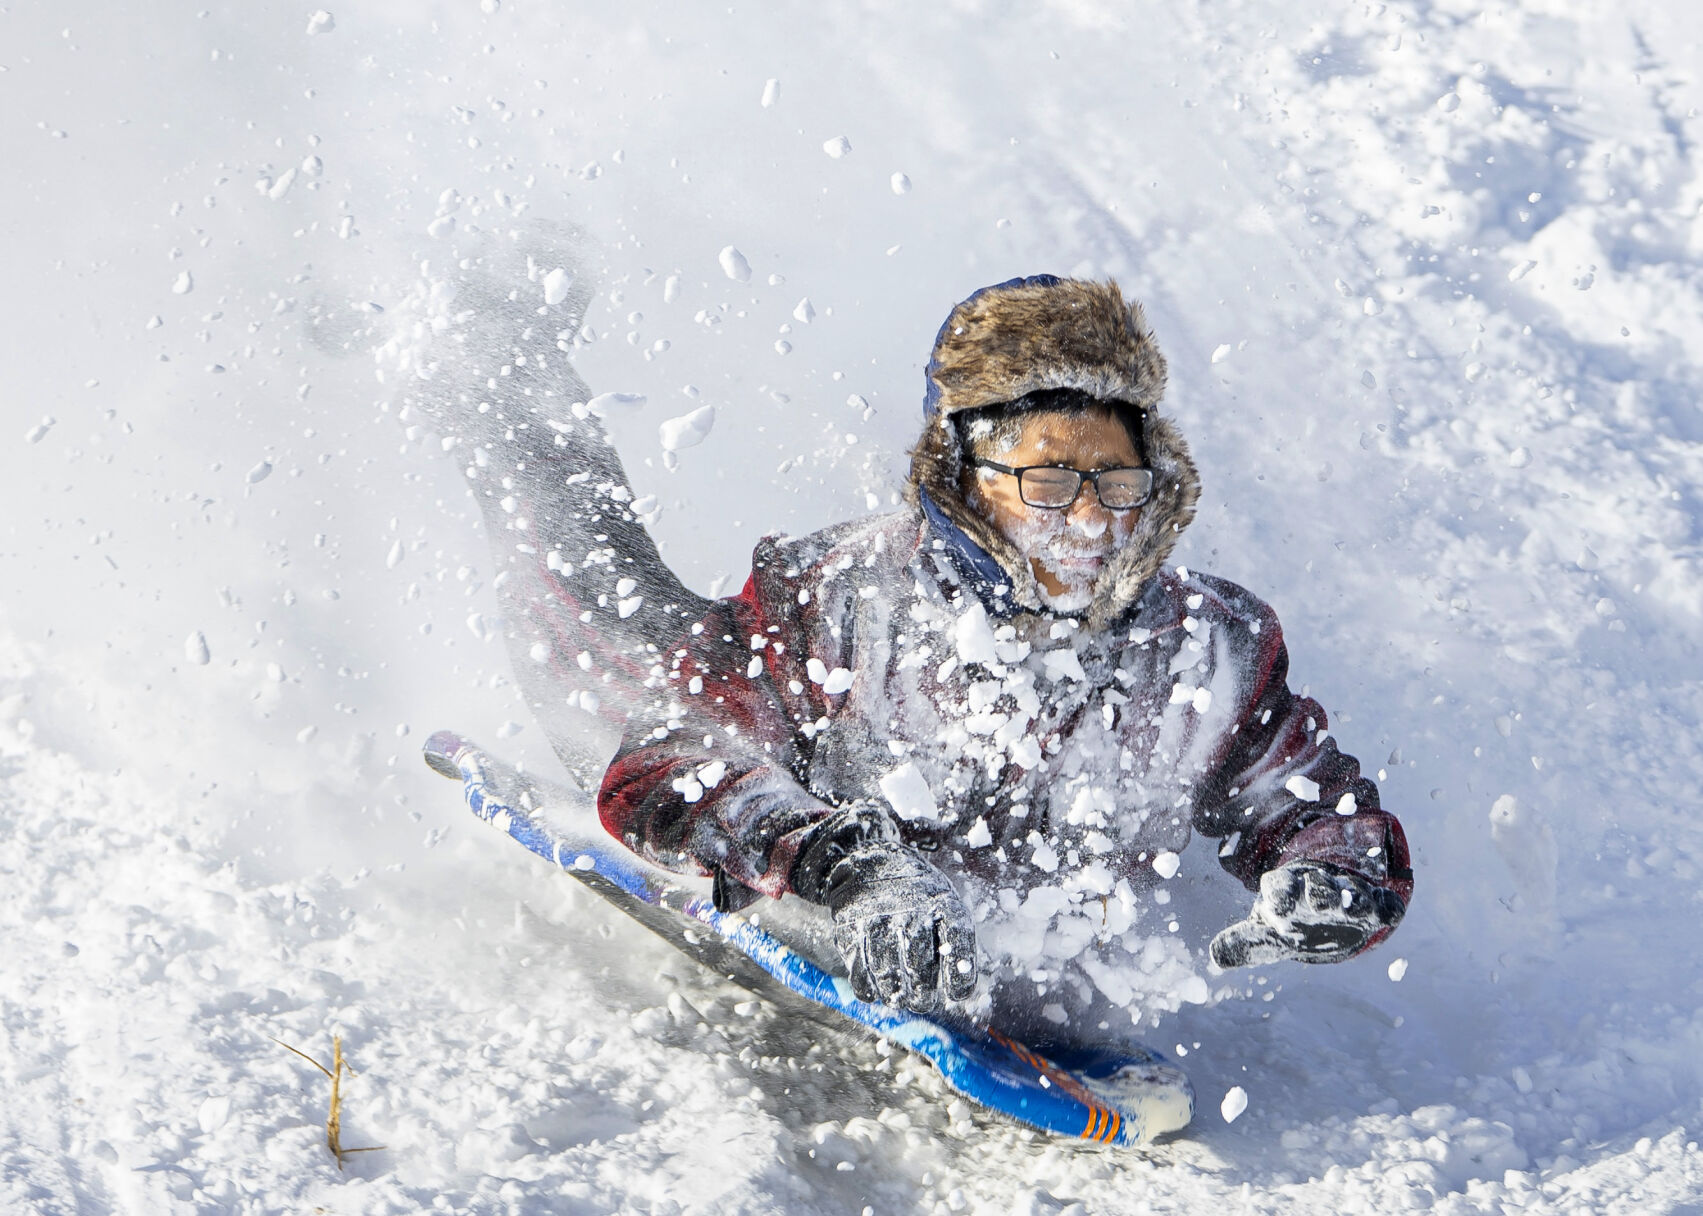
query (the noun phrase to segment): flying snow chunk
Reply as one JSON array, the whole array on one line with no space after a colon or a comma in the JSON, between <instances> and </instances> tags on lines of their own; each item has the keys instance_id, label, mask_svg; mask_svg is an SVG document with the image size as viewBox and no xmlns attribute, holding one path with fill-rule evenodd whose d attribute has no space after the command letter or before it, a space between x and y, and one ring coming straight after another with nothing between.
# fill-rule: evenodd
<instances>
[{"instance_id":1,"label":"flying snow chunk","mask_svg":"<svg viewBox=\"0 0 1703 1216\"><path fill-rule=\"evenodd\" d=\"M1087 677L1074 650L1066 646L1055 650L1044 652L1041 657L1044 669L1049 677L1055 681L1067 678L1075 682L1084 682Z\"/></svg>"},{"instance_id":2,"label":"flying snow chunk","mask_svg":"<svg viewBox=\"0 0 1703 1216\"><path fill-rule=\"evenodd\" d=\"M842 667L837 667L830 672L822 683L823 693L831 695L835 695L849 691L854 681L853 673L849 669Z\"/></svg>"},{"instance_id":3,"label":"flying snow chunk","mask_svg":"<svg viewBox=\"0 0 1703 1216\"><path fill-rule=\"evenodd\" d=\"M44 416L41 422L29 430L25 436L27 442L32 444L39 443L49 432L56 423L56 418L52 416Z\"/></svg>"},{"instance_id":4,"label":"flying snow chunk","mask_svg":"<svg viewBox=\"0 0 1703 1216\"><path fill-rule=\"evenodd\" d=\"M198 665L207 665L210 661L210 650L204 634L200 631L194 631L187 638L184 646L186 658L192 663Z\"/></svg>"},{"instance_id":5,"label":"flying snow chunk","mask_svg":"<svg viewBox=\"0 0 1703 1216\"><path fill-rule=\"evenodd\" d=\"M913 186L908 176L902 172L896 172L891 176L890 183L893 194L902 195L909 193Z\"/></svg>"},{"instance_id":6,"label":"flying snow chunk","mask_svg":"<svg viewBox=\"0 0 1703 1216\"><path fill-rule=\"evenodd\" d=\"M994 635L984 606L978 600L959 618L954 627L954 639L955 649L960 662L967 664L974 663L990 665L997 661Z\"/></svg>"},{"instance_id":7,"label":"flying snow chunk","mask_svg":"<svg viewBox=\"0 0 1703 1216\"><path fill-rule=\"evenodd\" d=\"M1180 867L1180 856L1175 852L1167 850L1159 853L1153 858L1151 864L1153 869L1163 879L1168 880L1176 875Z\"/></svg>"},{"instance_id":8,"label":"flying snow chunk","mask_svg":"<svg viewBox=\"0 0 1703 1216\"><path fill-rule=\"evenodd\" d=\"M1320 788L1317 782L1297 773L1286 781L1284 788L1288 791L1304 801L1315 802L1319 799Z\"/></svg>"},{"instance_id":9,"label":"flying snow chunk","mask_svg":"<svg viewBox=\"0 0 1703 1216\"><path fill-rule=\"evenodd\" d=\"M822 145L825 153L832 158L837 159L843 158L851 152L851 144L847 136L841 135L828 140Z\"/></svg>"},{"instance_id":10,"label":"flying snow chunk","mask_svg":"<svg viewBox=\"0 0 1703 1216\"><path fill-rule=\"evenodd\" d=\"M1391 982L1400 982L1404 977L1408 968L1408 961L1403 957L1392 960L1387 969L1387 973Z\"/></svg>"},{"instance_id":11,"label":"flying snow chunk","mask_svg":"<svg viewBox=\"0 0 1703 1216\"><path fill-rule=\"evenodd\" d=\"M771 108L778 102L780 91L780 81L775 78L768 78L765 83L761 98L761 107L766 108Z\"/></svg>"},{"instance_id":12,"label":"flying snow chunk","mask_svg":"<svg viewBox=\"0 0 1703 1216\"><path fill-rule=\"evenodd\" d=\"M664 421L659 427L660 442L665 451L672 452L695 446L705 439L713 427L715 419L714 405L705 405L684 415Z\"/></svg>"},{"instance_id":13,"label":"flying snow chunk","mask_svg":"<svg viewBox=\"0 0 1703 1216\"><path fill-rule=\"evenodd\" d=\"M1220 1107L1221 1116L1227 1124L1232 1123L1248 1108L1248 1097L1244 1089L1239 1086L1234 1086L1225 1094Z\"/></svg>"},{"instance_id":14,"label":"flying snow chunk","mask_svg":"<svg viewBox=\"0 0 1703 1216\"><path fill-rule=\"evenodd\" d=\"M544 277L543 283L545 304L552 307L560 303L566 298L573 281L573 276L560 266L548 272Z\"/></svg>"},{"instance_id":15,"label":"flying snow chunk","mask_svg":"<svg viewBox=\"0 0 1703 1216\"><path fill-rule=\"evenodd\" d=\"M592 397L586 404L587 411L594 416L601 417L607 416L608 407L615 405L638 407L647 404L647 397L643 394L620 392L607 392Z\"/></svg>"},{"instance_id":16,"label":"flying snow chunk","mask_svg":"<svg viewBox=\"0 0 1703 1216\"><path fill-rule=\"evenodd\" d=\"M294 166L285 171L274 181L268 186L263 179L261 184L268 198L275 201L280 199L288 193L297 175L297 170Z\"/></svg>"},{"instance_id":17,"label":"flying snow chunk","mask_svg":"<svg viewBox=\"0 0 1703 1216\"><path fill-rule=\"evenodd\" d=\"M918 819L936 820L939 815L937 803L925 779L913 763L907 762L882 777L878 783L880 790L900 819L908 821Z\"/></svg>"},{"instance_id":18,"label":"flying snow chunk","mask_svg":"<svg viewBox=\"0 0 1703 1216\"><path fill-rule=\"evenodd\" d=\"M175 294L184 295L193 291L194 283L192 274L187 270L180 273L173 282L171 290Z\"/></svg>"},{"instance_id":19,"label":"flying snow chunk","mask_svg":"<svg viewBox=\"0 0 1703 1216\"><path fill-rule=\"evenodd\" d=\"M718 256L718 260L726 277L737 282L749 282L752 272L748 260L734 245L723 247Z\"/></svg>"},{"instance_id":20,"label":"flying snow chunk","mask_svg":"<svg viewBox=\"0 0 1703 1216\"><path fill-rule=\"evenodd\" d=\"M815 316L816 312L809 298L805 297L800 300L792 312L793 317L802 324L809 324Z\"/></svg>"},{"instance_id":21,"label":"flying snow chunk","mask_svg":"<svg viewBox=\"0 0 1703 1216\"><path fill-rule=\"evenodd\" d=\"M273 470L273 466L270 461L262 460L249 470L245 477L246 484L253 485L265 480Z\"/></svg>"},{"instance_id":22,"label":"flying snow chunk","mask_svg":"<svg viewBox=\"0 0 1703 1216\"><path fill-rule=\"evenodd\" d=\"M335 18L331 12L324 10L319 10L310 15L305 32L310 35L316 35L328 33L335 29Z\"/></svg>"},{"instance_id":23,"label":"flying snow chunk","mask_svg":"<svg viewBox=\"0 0 1703 1216\"><path fill-rule=\"evenodd\" d=\"M1211 356L1211 363L1216 364L1220 363L1232 353L1232 346L1229 344L1220 344L1214 350Z\"/></svg>"}]
</instances>

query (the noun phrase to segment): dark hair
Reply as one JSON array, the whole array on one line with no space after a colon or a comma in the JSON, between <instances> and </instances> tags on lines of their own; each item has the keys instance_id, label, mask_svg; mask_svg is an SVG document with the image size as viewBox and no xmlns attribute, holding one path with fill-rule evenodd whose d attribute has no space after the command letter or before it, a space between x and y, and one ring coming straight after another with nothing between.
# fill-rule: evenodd
<instances>
[{"instance_id":1,"label":"dark hair","mask_svg":"<svg viewBox=\"0 0 1703 1216\"><path fill-rule=\"evenodd\" d=\"M969 423L986 420L998 429L1000 424L1034 413L1052 411L1071 413L1096 408L1110 410L1125 428L1140 460L1145 464L1147 456L1144 432L1145 413L1139 406L1116 399L1102 399L1075 388L1039 389L1014 400L956 412L951 415L958 436L961 454L969 455L971 444Z\"/></svg>"}]
</instances>

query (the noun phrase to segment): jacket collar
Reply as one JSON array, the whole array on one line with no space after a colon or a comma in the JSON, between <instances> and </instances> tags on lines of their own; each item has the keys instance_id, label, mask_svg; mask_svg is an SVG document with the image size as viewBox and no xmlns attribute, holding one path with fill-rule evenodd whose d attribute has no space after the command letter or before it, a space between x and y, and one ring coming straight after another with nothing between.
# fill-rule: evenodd
<instances>
[{"instance_id":1,"label":"jacket collar","mask_svg":"<svg viewBox=\"0 0 1703 1216\"><path fill-rule=\"evenodd\" d=\"M1013 596L1012 580L998 561L949 519L926 489L918 489L918 500L928 524L928 531L939 540L962 584L976 595L991 616L1003 618L1015 615L1020 609Z\"/></svg>"}]
</instances>

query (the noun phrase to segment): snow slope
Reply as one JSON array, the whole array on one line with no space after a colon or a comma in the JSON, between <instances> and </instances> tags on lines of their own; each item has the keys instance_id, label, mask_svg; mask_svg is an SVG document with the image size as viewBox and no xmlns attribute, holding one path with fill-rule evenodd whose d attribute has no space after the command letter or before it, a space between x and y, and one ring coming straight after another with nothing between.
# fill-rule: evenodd
<instances>
[{"instance_id":1,"label":"snow slope","mask_svg":"<svg viewBox=\"0 0 1703 1216\"><path fill-rule=\"evenodd\" d=\"M1701 18L1659 0L1508 5L1202 3L733 6L377 0L331 12L273 3L75 7L18 0L0 10L0 138L5 162L0 554L12 588L0 605L0 1210L33 1212L1184 1211L1698 1212L1703 1209L1703 970L1699 924L1703 389L1703 183L1697 160ZM1284 617L1297 680L1332 709L1335 735L1383 781L1417 848L1418 897L1395 940L1348 966L1237 974L1151 1032L1183 1047L1204 1102L1191 1136L1135 1157L1078 1152L965 1110L920 1065L797 1025L702 973L473 822L416 755L431 728L452 725L541 767L550 762L506 676L482 536L454 467L392 416L369 353L449 226L521 212L579 225L603 243L606 266L578 367L594 389L645 397L614 412L635 490L660 495L663 553L695 588L724 586L766 529L802 530L885 504L917 422L922 358L946 308L975 287L1021 273L1113 274L1148 304L1207 493L1179 559L1256 588ZM386 1145L339 1170L322 1146L326 1081L270 1037L326 1058L337 1033L350 1057L344 1143ZM1190 850L1179 876L1204 910L1235 911L1207 850ZM667 469L658 426L709 403L715 426ZM1226 1123L1218 1099L1239 1085L1250 1104Z\"/></svg>"}]
</instances>

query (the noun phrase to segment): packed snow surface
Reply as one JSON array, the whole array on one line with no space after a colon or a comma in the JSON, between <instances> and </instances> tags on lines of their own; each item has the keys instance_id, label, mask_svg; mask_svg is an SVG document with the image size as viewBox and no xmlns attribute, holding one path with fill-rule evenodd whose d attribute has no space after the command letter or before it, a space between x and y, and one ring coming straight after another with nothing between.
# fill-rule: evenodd
<instances>
[{"instance_id":1,"label":"packed snow surface","mask_svg":"<svg viewBox=\"0 0 1703 1216\"><path fill-rule=\"evenodd\" d=\"M3 1212L1447 1212L1694 1213L1703 1208L1702 695L1703 495L1701 16L1665 0L1512 5L1219 3L745 7L377 1L333 13L280 4L72 7L28 0L0 10L0 129L5 135L3 539L10 594L0 601L0 1202ZM457 467L479 460L401 413L372 368L398 307L457 231L528 220L576 225L596 245L595 284L546 264L528 288L545 307L589 292L583 325L551 335L594 392L669 562L699 592L737 591L753 541L895 506L933 333L955 299L1016 274L1112 275L1141 300L1172 367L1168 410L1193 445L1206 496L1176 560L1250 586L1284 619L1294 683L1327 705L1334 737L1378 777L1416 848L1417 899L1392 943L1355 963L1201 975L1142 1031L1192 1073L1201 1107L1190 1133L1141 1155L1082 1151L970 1109L913 1058L800 1023L707 973L472 819L417 754L431 728L455 726L546 772L554 763L508 672L486 538ZM1176 858L1177 950L1194 949L1247 905L1199 840ZM384 1147L339 1167L323 1144L329 1082L275 1038L326 1061L343 1038L343 1145Z\"/></svg>"}]
</instances>

